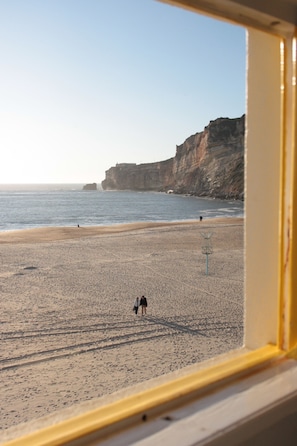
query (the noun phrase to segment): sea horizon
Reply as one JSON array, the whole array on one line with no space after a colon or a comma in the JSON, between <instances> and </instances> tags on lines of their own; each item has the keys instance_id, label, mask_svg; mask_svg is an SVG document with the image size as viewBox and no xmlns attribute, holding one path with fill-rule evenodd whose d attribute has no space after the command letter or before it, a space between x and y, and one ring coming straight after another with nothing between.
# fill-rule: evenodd
<instances>
[{"instance_id":1,"label":"sea horizon","mask_svg":"<svg viewBox=\"0 0 297 446\"><path fill-rule=\"evenodd\" d=\"M90 183L4 183L0 184L0 191L15 190L37 190L35 191L42 190L69 190L73 189L78 190L82 189L84 185L95 183L94 182ZM96 182L98 190L102 190L101 184Z\"/></svg>"}]
</instances>

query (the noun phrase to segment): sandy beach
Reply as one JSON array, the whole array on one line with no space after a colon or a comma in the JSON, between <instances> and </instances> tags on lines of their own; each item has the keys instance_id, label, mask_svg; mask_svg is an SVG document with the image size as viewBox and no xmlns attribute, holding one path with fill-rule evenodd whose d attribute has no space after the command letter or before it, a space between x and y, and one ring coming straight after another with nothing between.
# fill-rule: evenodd
<instances>
[{"instance_id":1,"label":"sandy beach","mask_svg":"<svg viewBox=\"0 0 297 446\"><path fill-rule=\"evenodd\" d=\"M0 442L17 425L120 390L208 359L241 346L243 341L243 294L244 272L243 249L243 218L228 218L178 223L146 223L101 227L48 228L0 233L1 259L0 277L1 295L1 373ZM148 301L147 316L135 315L132 310L135 297L145 295ZM211 234L213 253L209 256L208 271L206 275L206 256L201 252L204 241L202 234Z\"/></svg>"}]
</instances>

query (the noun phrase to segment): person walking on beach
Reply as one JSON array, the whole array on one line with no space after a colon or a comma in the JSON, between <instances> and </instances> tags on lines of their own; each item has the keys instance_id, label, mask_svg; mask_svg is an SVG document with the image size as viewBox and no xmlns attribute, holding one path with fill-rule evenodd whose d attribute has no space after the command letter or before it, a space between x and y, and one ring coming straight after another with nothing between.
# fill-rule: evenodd
<instances>
[{"instance_id":1,"label":"person walking on beach","mask_svg":"<svg viewBox=\"0 0 297 446\"><path fill-rule=\"evenodd\" d=\"M140 303L139 301L139 297L137 297L134 303L133 311L134 311L136 315L137 315Z\"/></svg>"},{"instance_id":2,"label":"person walking on beach","mask_svg":"<svg viewBox=\"0 0 297 446\"><path fill-rule=\"evenodd\" d=\"M140 300L140 305L142 308L142 315L146 314L147 302L147 300L145 296L142 296Z\"/></svg>"}]
</instances>

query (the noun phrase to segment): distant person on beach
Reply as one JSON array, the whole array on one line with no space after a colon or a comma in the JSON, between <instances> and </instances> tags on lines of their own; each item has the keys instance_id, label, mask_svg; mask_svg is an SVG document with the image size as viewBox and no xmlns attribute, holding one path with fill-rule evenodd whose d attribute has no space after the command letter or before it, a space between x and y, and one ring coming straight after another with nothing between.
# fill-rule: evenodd
<instances>
[{"instance_id":1,"label":"distant person on beach","mask_svg":"<svg viewBox=\"0 0 297 446\"><path fill-rule=\"evenodd\" d=\"M134 311L136 315L137 315L140 303L139 301L139 297L137 297L134 303L133 311Z\"/></svg>"},{"instance_id":2,"label":"distant person on beach","mask_svg":"<svg viewBox=\"0 0 297 446\"><path fill-rule=\"evenodd\" d=\"M140 305L142 308L142 315L146 314L147 302L147 300L145 296L142 296L140 300Z\"/></svg>"},{"instance_id":3,"label":"distant person on beach","mask_svg":"<svg viewBox=\"0 0 297 446\"><path fill-rule=\"evenodd\" d=\"M202 215L201 217L200 215L200 221L204 220L203 219Z\"/></svg>"}]
</instances>

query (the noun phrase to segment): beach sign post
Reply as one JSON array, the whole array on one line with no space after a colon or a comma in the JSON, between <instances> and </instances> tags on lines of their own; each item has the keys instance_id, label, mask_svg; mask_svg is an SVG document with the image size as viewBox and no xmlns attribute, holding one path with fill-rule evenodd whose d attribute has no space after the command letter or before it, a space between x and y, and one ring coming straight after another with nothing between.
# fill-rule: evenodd
<instances>
[{"instance_id":1,"label":"beach sign post","mask_svg":"<svg viewBox=\"0 0 297 446\"><path fill-rule=\"evenodd\" d=\"M212 233L201 233L202 236L204 240L204 244L202 246L202 252L205 256L206 254L206 275L208 275L208 256L213 253L213 250L211 240L211 236L214 234Z\"/></svg>"}]
</instances>

